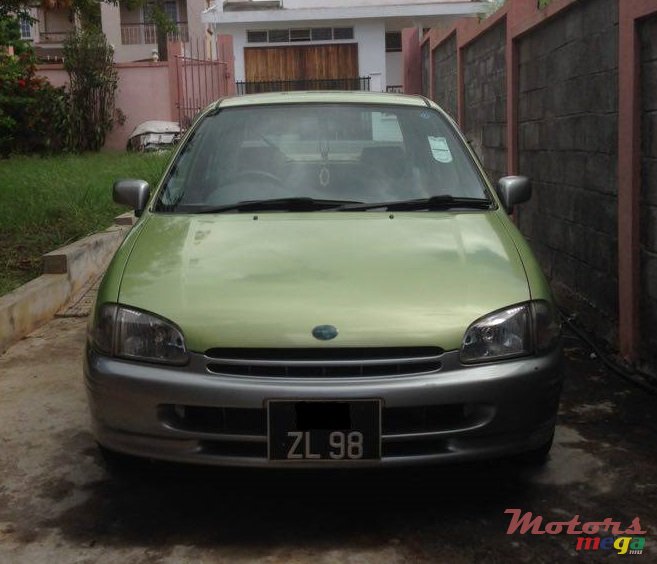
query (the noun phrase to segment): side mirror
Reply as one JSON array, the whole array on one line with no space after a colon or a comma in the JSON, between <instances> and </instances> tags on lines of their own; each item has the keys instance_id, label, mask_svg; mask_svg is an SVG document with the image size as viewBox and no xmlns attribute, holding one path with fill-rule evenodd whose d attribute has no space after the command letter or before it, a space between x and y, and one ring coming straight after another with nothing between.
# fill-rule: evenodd
<instances>
[{"instance_id":1,"label":"side mirror","mask_svg":"<svg viewBox=\"0 0 657 564\"><path fill-rule=\"evenodd\" d=\"M514 206L526 202L531 198L532 192L532 188L530 180L526 177L522 176L508 176L500 179L498 183L497 193L501 200L503 206L507 213L512 213Z\"/></svg>"},{"instance_id":2,"label":"side mirror","mask_svg":"<svg viewBox=\"0 0 657 564\"><path fill-rule=\"evenodd\" d=\"M150 195L150 187L147 181L134 179L123 179L115 182L113 186L113 199L116 203L133 208L137 217L141 216L148 202Z\"/></svg>"}]
</instances>

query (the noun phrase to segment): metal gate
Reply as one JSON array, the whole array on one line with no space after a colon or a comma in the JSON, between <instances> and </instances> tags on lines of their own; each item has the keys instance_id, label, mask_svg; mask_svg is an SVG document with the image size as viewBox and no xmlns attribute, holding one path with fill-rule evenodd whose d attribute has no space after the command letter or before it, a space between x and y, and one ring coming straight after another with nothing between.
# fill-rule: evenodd
<instances>
[{"instance_id":1,"label":"metal gate","mask_svg":"<svg viewBox=\"0 0 657 564\"><path fill-rule=\"evenodd\" d=\"M197 114L211 103L228 94L230 90L229 85L231 79L227 62L223 59L221 45L196 39L184 44L184 48L176 55L177 107L179 124L182 129L187 129Z\"/></svg>"}]
</instances>

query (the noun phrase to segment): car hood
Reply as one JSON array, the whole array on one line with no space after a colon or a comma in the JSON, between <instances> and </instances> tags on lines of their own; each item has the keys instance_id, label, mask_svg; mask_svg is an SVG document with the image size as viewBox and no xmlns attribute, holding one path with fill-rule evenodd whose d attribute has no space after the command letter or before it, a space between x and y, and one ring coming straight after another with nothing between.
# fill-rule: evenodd
<instances>
[{"instance_id":1,"label":"car hood","mask_svg":"<svg viewBox=\"0 0 657 564\"><path fill-rule=\"evenodd\" d=\"M492 311L530 298L527 278L517 250L496 212L432 213L319 213L289 213L198 215L152 215L147 217L127 262L120 285L119 302L155 313L175 322L183 330L188 348L199 353L215 347L439 346L447 350L459 349L464 332L474 320ZM310 333L318 325L334 325L339 331L338 337L329 342L318 342Z\"/></svg>"}]
</instances>

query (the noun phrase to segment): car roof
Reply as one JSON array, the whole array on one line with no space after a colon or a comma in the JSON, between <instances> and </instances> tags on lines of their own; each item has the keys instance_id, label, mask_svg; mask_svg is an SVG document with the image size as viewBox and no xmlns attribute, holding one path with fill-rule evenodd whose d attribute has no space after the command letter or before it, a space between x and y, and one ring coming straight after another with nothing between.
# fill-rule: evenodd
<instances>
[{"instance_id":1,"label":"car roof","mask_svg":"<svg viewBox=\"0 0 657 564\"><path fill-rule=\"evenodd\" d=\"M308 103L360 103L390 105L397 105L426 107L431 104L428 100L420 96L414 96L398 94L356 91L291 91L285 92L258 94L252 94L235 97L224 98L216 103L215 108L243 107L245 106L279 104Z\"/></svg>"}]
</instances>

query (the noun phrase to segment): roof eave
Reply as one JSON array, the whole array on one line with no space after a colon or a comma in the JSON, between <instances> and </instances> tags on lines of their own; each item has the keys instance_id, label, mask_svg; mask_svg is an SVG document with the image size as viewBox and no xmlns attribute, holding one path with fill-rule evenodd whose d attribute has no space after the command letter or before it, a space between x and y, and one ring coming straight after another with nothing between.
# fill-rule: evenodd
<instances>
[{"instance_id":1,"label":"roof eave","mask_svg":"<svg viewBox=\"0 0 657 564\"><path fill-rule=\"evenodd\" d=\"M464 1L426 4L371 6L351 6L335 8L309 8L223 12L216 5L203 12L202 19L204 23L223 25L234 24L251 24L285 22L303 22L329 20L398 19L403 20L424 20L428 18L437 18L467 16L474 16L488 12L491 8L490 2L484 1Z\"/></svg>"}]
</instances>

